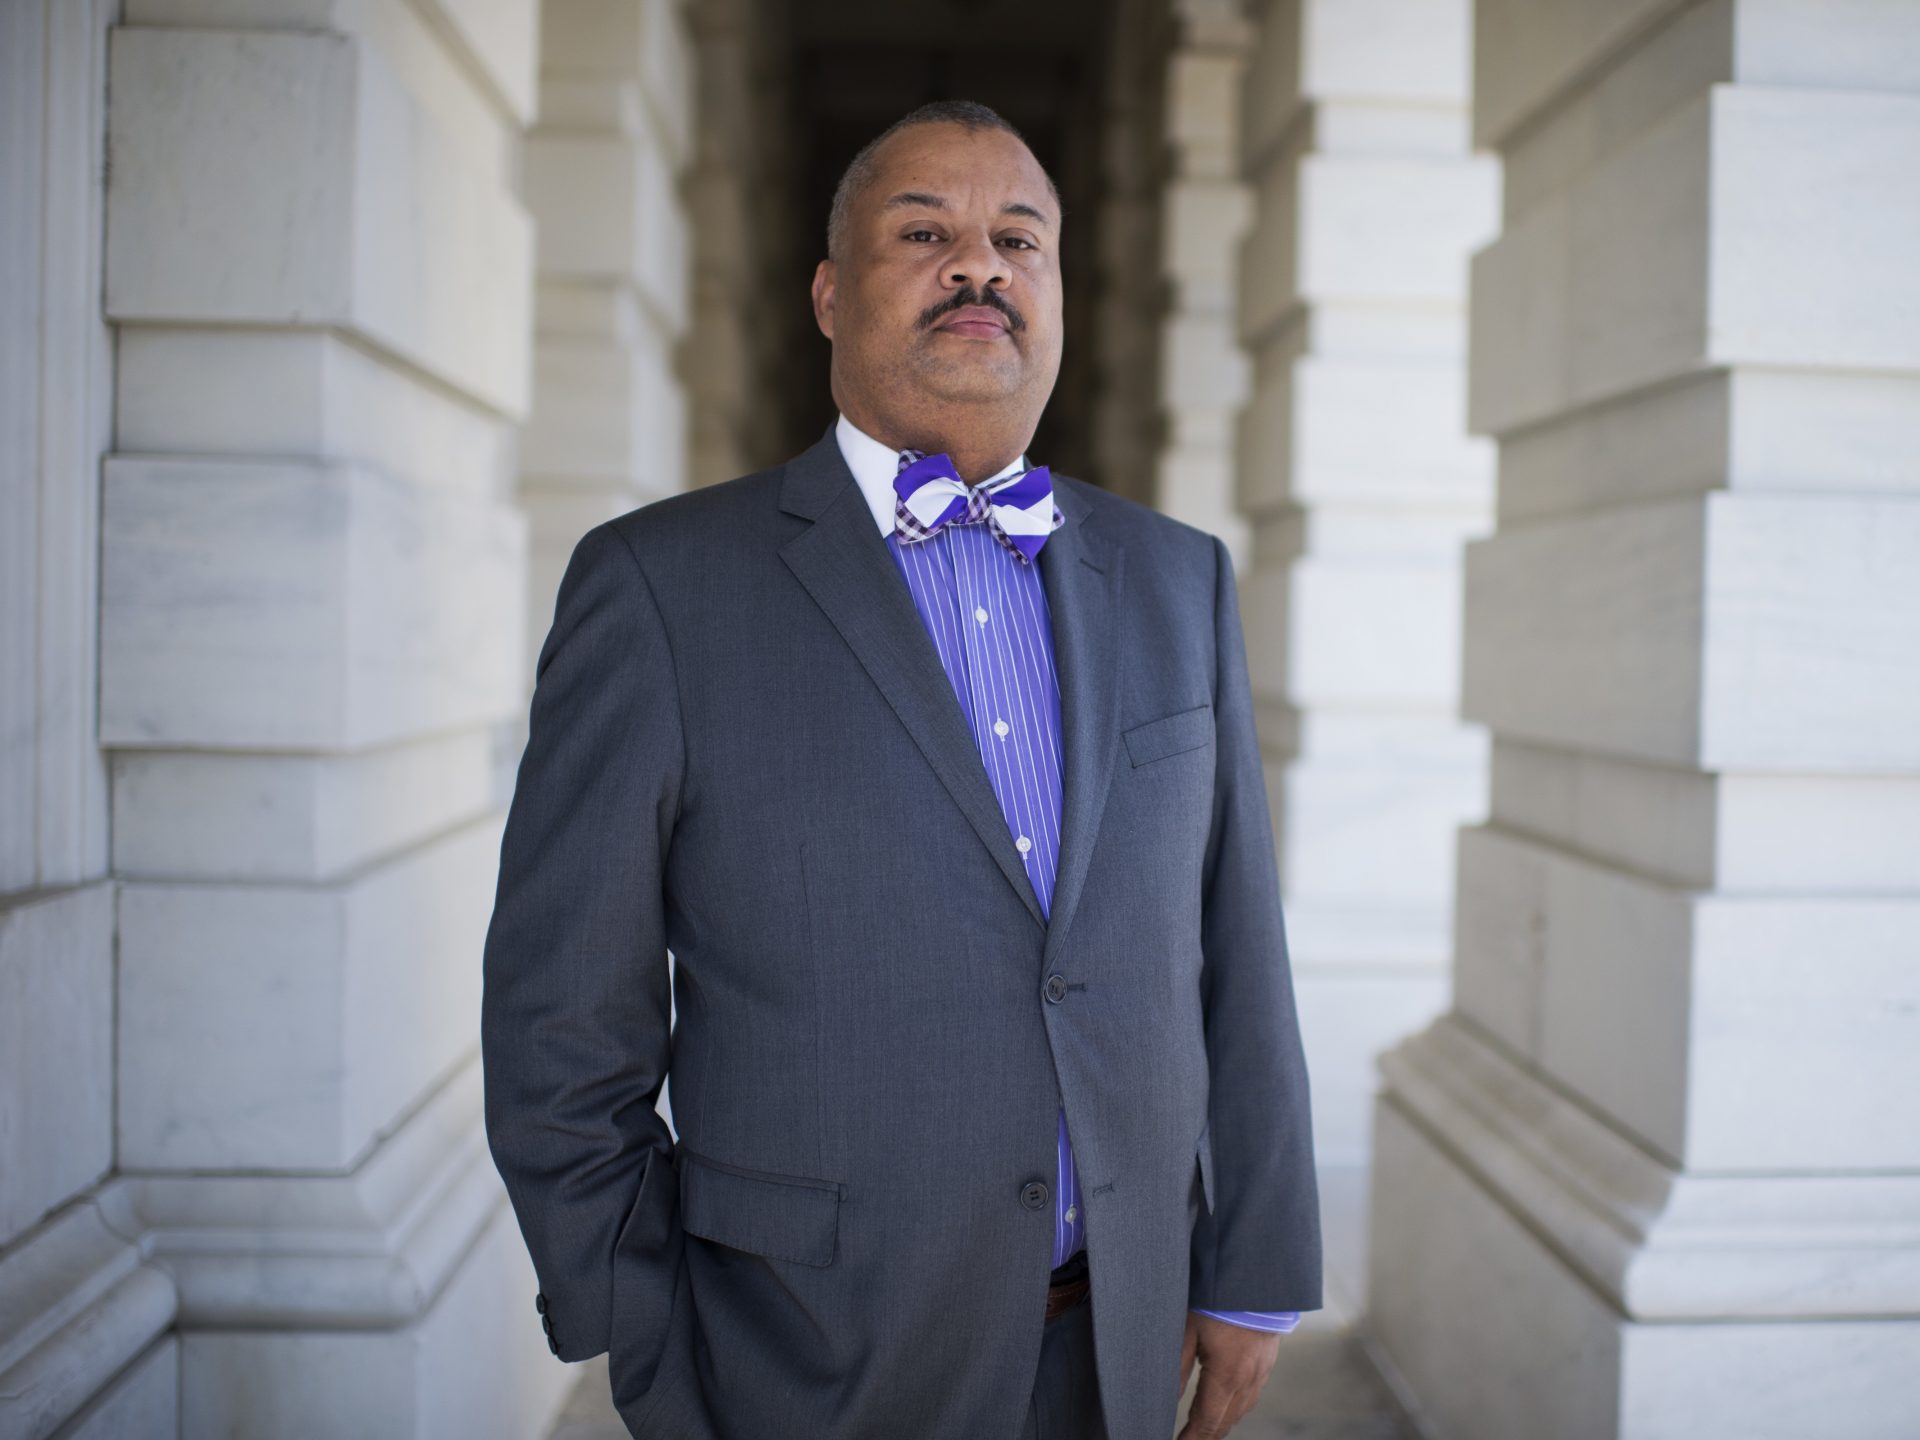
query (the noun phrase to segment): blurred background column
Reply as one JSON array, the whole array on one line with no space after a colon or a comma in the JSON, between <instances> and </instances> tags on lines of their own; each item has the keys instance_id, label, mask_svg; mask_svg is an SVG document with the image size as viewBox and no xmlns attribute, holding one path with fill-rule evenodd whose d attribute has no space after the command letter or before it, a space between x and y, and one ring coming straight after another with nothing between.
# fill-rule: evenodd
<instances>
[{"instance_id":1,"label":"blurred background column","mask_svg":"<svg viewBox=\"0 0 1920 1440\"><path fill-rule=\"evenodd\" d=\"M1295 978L1313 1083L1317 1154L1330 1167L1365 1160L1374 1055L1445 1005L1455 827L1481 813L1486 741L1457 717L1461 543L1489 526L1491 447L1466 435L1464 402L1467 254L1497 231L1499 170L1468 150L1470 6L1463 0L1274 0L1260 8L1258 40L1245 74L1242 159L1255 201L1239 275L1239 339L1251 350L1251 398L1239 418L1237 500L1254 527L1250 555L1238 572L1262 738L1267 748Z\"/></svg>"},{"instance_id":2,"label":"blurred background column","mask_svg":"<svg viewBox=\"0 0 1920 1440\"><path fill-rule=\"evenodd\" d=\"M675 0L542 0L540 8L538 120L526 142L526 198L535 223L539 281L535 290L532 407L521 454L521 494L531 529L529 669L552 620L555 592L573 545L593 525L686 486L688 414L678 350L690 318L690 223L682 182L694 145L694 50Z\"/></svg>"},{"instance_id":3,"label":"blurred background column","mask_svg":"<svg viewBox=\"0 0 1920 1440\"><path fill-rule=\"evenodd\" d=\"M698 122L688 194L694 235L691 335L684 355L690 411L690 481L697 486L742 476L785 457L795 401L789 361L795 339L814 327L796 255L824 254L825 217L797 201L803 138L789 119L794 111L786 9L758 0L700 0L686 12L693 36Z\"/></svg>"},{"instance_id":4,"label":"blurred background column","mask_svg":"<svg viewBox=\"0 0 1920 1440\"><path fill-rule=\"evenodd\" d=\"M528 528L515 497L520 428L528 413L534 234L521 198L523 135L536 113L537 4L362 4L317 0L127 0L110 48L105 304L118 336L115 430L102 501L99 737L108 754L118 898L116 1179L99 1206L178 1286L180 1434L333 1436L531 1433L568 1379L547 1353L532 1306L533 1273L485 1146L474 1022L515 725L524 713Z\"/></svg>"},{"instance_id":5,"label":"blurred background column","mask_svg":"<svg viewBox=\"0 0 1920 1440\"><path fill-rule=\"evenodd\" d=\"M1463 832L1455 1013L1385 1057L1373 1190L1372 1325L1437 1432L1486 1440L1913 1435L1920 1333L1920 663L1920 4L1747 0L1610 6L1481 0L1474 129L1506 162L1505 232L1474 261L1471 424L1499 442L1499 533L1470 547L1464 711L1494 731L1490 819Z\"/></svg>"},{"instance_id":6,"label":"blurred background column","mask_svg":"<svg viewBox=\"0 0 1920 1440\"><path fill-rule=\"evenodd\" d=\"M1099 60L1097 192L1085 227L1092 230L1090 332L1078 346L1070 320L1065 340L1068 351L1084 347L1091 393L1088 409L1087 474L1101 486L1144 504L1152 504L1156 486L1155 463L1161 436L1158 321L1166 300L1160 280L1162 180L1167 159L1163 124L1168 58L1174 30L1169 0L1110 0L1112 19ZM1067 203L1063 234L1072 234L1077 219L1072 203ZM1075 287L1071 271L1065 271L1067 288ZM1048 463L1072 471L1056 458Z\"/></svg>"},{"instance_id":7,"label":"blurred background column","mask_svg":"<svg viewBox=\"0 0 1920 1440\"><path fill-rule=\"evenodd\" d=\"M1250 194L1240 174L1240 88L1253 33L1241 0L1173 0L1171 53L1155 47L1154 57L1165 69L1161 145L1164 158L1159 201L1160 336L1158 345L1159 435L1151 503L1166 514L1221 536L1242 569L1247 559L1248 525L1234 506L1234 421L1246 398L1248 360L1236 341L1238 252L1250 213Z\"/></svg>"}]
</instances>

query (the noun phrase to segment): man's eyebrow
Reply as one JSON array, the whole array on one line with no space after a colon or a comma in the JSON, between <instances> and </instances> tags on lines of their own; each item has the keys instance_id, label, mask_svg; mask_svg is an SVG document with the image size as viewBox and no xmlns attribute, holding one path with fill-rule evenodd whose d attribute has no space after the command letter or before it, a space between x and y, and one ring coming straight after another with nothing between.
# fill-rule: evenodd
<instances>
[{"instance_id":1,"label":"man's eyebrow","mask_svg":"<svg viewBox=\"0 0 1920 1440\"><path fill-rule=\"evenodd\" d=\"M898 208L922 208L938 210L947 210L948 206L945 198L930 193L909 191L896 193L883 202L882 211ZM1052 222L1046 212L1025 202L1012 201L1002 207L1002 214L1032 219L1043 225L1050 226Z\"/></svg>"}]
</instances>

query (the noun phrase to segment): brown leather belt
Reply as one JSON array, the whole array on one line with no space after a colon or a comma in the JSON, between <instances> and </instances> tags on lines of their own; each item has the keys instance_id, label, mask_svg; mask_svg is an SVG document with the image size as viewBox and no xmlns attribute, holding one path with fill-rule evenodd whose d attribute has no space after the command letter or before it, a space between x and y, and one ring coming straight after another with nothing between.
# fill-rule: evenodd
<instances>
[{"instance_id":1,"label":"brown leather belt","mask_svg":"<svg viewBox=\"0 0 1920 1440\"><path fill-rule=\"evenodd\" d=\"M1050 1283L1045 1314L1046 1320L1050 1321L1084 1301L1090 1291L1090 1276L1083 1250L1056 1273L1070 1277Z\"/></svg>"}]
</instances>

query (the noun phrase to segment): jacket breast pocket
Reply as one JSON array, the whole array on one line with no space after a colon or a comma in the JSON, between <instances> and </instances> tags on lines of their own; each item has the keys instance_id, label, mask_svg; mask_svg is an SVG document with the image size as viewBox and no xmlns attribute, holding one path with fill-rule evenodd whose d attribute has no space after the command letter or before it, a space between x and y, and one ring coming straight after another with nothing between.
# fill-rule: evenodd
<instances>
[{"instance_id":1,"label":"jacket breast pocket","mask_svg":"<svg viewBox=\"0 0 1920 1440\"><path fill-rule=\"evenodd\" d=\"M1210 702L1177 712L1133 726L1122 733L1133 766L1137 767L1213 743L1215 732L1214 718Z\"/></svg>"},{"instance_id":2,"label":"jacket breast pocket","mask_svg":"<svg viewBox=\"0 0 1920 1440\"><path fill-rule=\"evenodd\" d=\"M843 1187L836 1182L748 1170L707 1159L681 1147L679 1158L681 1228L687 1233L742 1251L817 1267L829 1266L835 1256L839 1210Z\"/></svg>"}]
</instances>

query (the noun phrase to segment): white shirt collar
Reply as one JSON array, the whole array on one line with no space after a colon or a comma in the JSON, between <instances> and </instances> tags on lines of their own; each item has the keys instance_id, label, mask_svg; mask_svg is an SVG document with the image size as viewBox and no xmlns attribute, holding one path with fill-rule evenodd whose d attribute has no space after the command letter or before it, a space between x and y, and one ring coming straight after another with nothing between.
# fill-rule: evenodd
<instances>
[{"instance_id":1,"label":"white shirt collar","mask_svg":"<svg viewBox=\"0 0 1920 1440\"><path fill-rule=\"evenodd\" d=\"M892 485L899 468L899 451L890 448L861 430L841 414L835 429L837 443L884 537L895 529L895 503L898 496ZM1023 455L981 484L988 483L1025 470L1027 458Z\"/></svg>"}]
</instances>

